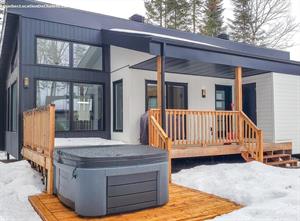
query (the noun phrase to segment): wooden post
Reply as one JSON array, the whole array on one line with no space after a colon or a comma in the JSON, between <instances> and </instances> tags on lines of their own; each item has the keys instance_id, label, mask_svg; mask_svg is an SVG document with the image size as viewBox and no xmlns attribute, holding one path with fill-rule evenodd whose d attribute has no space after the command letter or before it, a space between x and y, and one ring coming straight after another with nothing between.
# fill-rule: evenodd
<instances>
[{"instance_id":1,"label":"wooden post","mask_svg":"<svg viewBox=\"0 0 300 221\"><path fill-rule=\"evenodd\" d=\"M162 45L161 48L161 53L162 55L157 57L157 107L160 111L160 115L159 122L162 128L165 129L165 111L166 107L165 96L165 67L164 69L165 62L164 49L164 45Z\"/></svg>"},{"instance_id":2,"label":"wooden post","mask_svg":"<svg viewBox=\"0 0 300 221\"><path fill-rule=\"evenodd\" d=\"M162 98L161 94L162 88L161 89L162 85L161 79L162 73L162 68L161 64L162 58L163 57L159 56L157 58L157 108L160 110L162 109ZM162 120L162 115L161 110L160 112L160 116L158 121L161 126Z\"/></svg>"},{"instance_id":3,"label":"wooden post","mask_svg":"<svg viewBox=\"0 0 300 221\"><path fill-rule=\"evenodd\" d=\"M243 133L243 123L241 113L243 111L242 94L242 66L241 68L240 66L235 69L235 110L240 112L239 116L238 131L239 135L238 136L239 140L239 144L241 144L241 146L244 142Z\"/></svg>"},{"instance_id":4,"label":"wooden post","mask_svg":"<svg viewBox=\"0 0 300 221\"><path fill-rule=\"evenodd\" d=\"M237 67L235 70L235 110L237 111L241 111L243 110L242 95L242 67Z\"/></svg>"},{"instance_id":5,"label":"wooden post","mask_svg":"<svg viewBox=\"0 0 300 221\"><path fill-rule=\"evenodd\" d=\"M257 133L258 138L257 139L258 151L257 155L258 153L258 159L256 160L263 163L264 155L264 147L263 134L262 130L259 130Z\"/></svg>"}]
</instances>

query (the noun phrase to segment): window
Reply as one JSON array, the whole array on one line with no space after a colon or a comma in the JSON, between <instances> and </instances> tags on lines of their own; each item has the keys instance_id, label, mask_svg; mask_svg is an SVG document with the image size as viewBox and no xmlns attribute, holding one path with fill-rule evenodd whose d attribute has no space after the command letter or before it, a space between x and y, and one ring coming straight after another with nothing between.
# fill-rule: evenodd
<instances>
[{"instance_id":1,"label":"window","mask_svg":"<svg viewBox=\"0 0 300 221\"><path fill-rule=\"evenodd\" d=\"M40 64L52 65L65 66L69 66L69 53L70 46L69 48L69 43L64 41L47 39L43 38L37 38L37 63Z\"/></svg>"},{"instance_id":2,"label":"window","mask_svg":"<svg viewBox=\"0 0 300 221\"><path fill-rule=\"evenodd\" d=\"M123 130L123 82L124 81L120 80L113 83L113 111L114 109L113 118L113 130L116 132L122 132Z\"/></svg>"},{"instance_id":3,"label":"window","mask_svg":"<svg viewBox=\"0 0 300 221\"><path fill-rule=\"evenodd\" d=\"M153 109L153 108L157 108L157 84L154 82L147 82L146 85L146 110Z\"/></svg>"},{"instance_id":4,"label":"window","mask_svg":"<svg viewBox=\"0 0 300 221\"><path fill-rule=\"evenodd\" d=\"M7 131L17 132L17 123L18 117L17 106L18 102L17 97L18 99L17 92L17 84L15 81L7 90L7 123L6 121Z\"/></svg>"},{"instance_id":5,"label":"window","mask_svg":"<svg viewBox=\"0 0 300 221\"><path fill-rule=\"evenodd\" d=\"M78 44L74 43L73 46L73 67L80 68L92 69L97 70L102 70L102 47L90 46L91 45L82 44Z\"/></svg>"},{"instance_id":6,"label":"window","mask_svg":"<svg viewBox=\"0 0 300 221\"><path fill-rule=\"evenodd\" d=\"M81 131L100 130L104 130L104 85L74 83L53 81L38 80L36 84L36 106L38 107L50 104L55 104L56 112L56 131Z\"/></svg>"},{"instance_id":7,"label":"window","mask_svg":"<svg viewBox=\"0 0 300 221\"><path fill-rule=\"evenodd\" d=\"M186 84L178 83L171 83L167 82L166 85L166 97L167 95L166 104L167 108L172 109L187 109L187 88Z\"/></svg>"},{"instance_id":8,"label":"window","mask_svg":"<svg viewBox=\"0 0 300 221\"><path fill-rule=\"evenodd\" d=\"M232 110L231 104L232 102L232 88L231 86L221 85L216 85L215 88L215 109L218 110Z\"/></svg>"},{"instance_id":9,"label":"window","mask_svg":"<svg viewBox=\"0 0 300 221\"><path fill-rule=\"evenodd\" d=\"M166 107L170 109L187 109L187 84L184 83L166 82ZM152 108L157 108L157 85L155 81L146 81L146 110L148 110Z\"/></svg>"},{"instance_id":10,"label":"window","mask_svg":"<svg viewBox=\"0 0 300 221\"><path fill-rule=\"evenodd\" d=\"M70 116L70 100L69 102L70 94L70 87L69 83L64 82L48 81L39 80L37 81L36 102L36 106L38 107L47 105L51 104L55 104L56 110L55 118L56 122L56 131L69 131L70 127L69 114Z\"/></svg>"},{"instance_id":11,"label":"window","mask_svg":"<svg viewBox=\"0 0 300 221\"><path fill-rule=\"evenodd\" d=\"M73 92L73 122L74 130L103 130L104 126L104 110L103 106L104 102L104 91L102 85L88 84L82 84L74 83Z\"/></svg>"},{"instance_id":12,"label":"window","mask_svg":"<svg viewBox=\"0 0 300 221\"><path fill-rule=\"evenodd\" d=\"M11 103L10 101L11 107L11 131L16 132L17 130L17 121L18 117L16 116L18 116L17 111L17 83L15 82L11 87Z\"/></svg>"},{"instance_id":13,"label":"window","mask_svg":"<svg viewBox=\"0 0 300 221\"><path fill-rule=\"evenodd\" d=\"M12 59L10 65L10 69L11 73L14 71L17 66L18 62L18 41L16 41L14 51L12 57Z\"/></svg>"}]
</instances>

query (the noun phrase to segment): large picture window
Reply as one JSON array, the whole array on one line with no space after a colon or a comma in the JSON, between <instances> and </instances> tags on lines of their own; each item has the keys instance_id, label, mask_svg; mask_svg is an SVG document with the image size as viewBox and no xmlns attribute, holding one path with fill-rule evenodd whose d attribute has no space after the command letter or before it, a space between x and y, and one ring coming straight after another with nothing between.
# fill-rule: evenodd
<instances>
[{"instance_id":1,"label":"large picture window","mask_svg":"<svg viewBox=\"0 0 300 221\"><path fill-rule=\"evenodd\" d=\"M44 38L37 38L37 63L40 64L52 65L65 66L69 66L69 57L70 51L69 42L57 40L48 39Z\"/></svg>"},{"instance_id":2,"label":"large picture window","mask_svg":"<svg viewBox=\"0 0 300 221\"><path fill-rule=\"evenodd\" d=\"M104 110L103 106L104 102L103 87L102 85L88 84L79 84L75 83L73 87L73 120L74 130L103 130L104 124Z\"/></svg>"},{"instance_id":3,"label":"large picture window","mask_svg":"<svg viewBox=\"0 0 300 221\"><path fill-rule=\"evenodd\" d=\"M123 82L124 81L120 80L113 83L113 112L114 110L113 117L113 130L116 132L122 132L123 130Z\"/></svg>"},{"instance_id":4,"label":"large picture window","mask_svg":"<svg viewBox=\"0 0 300 221\"><path fill-rule=\"evenodd\" d=\"M70 87L69 83L64 82L50 81L46 81L38 80L37 82L36 101L36 106L38 107L45 106L51 104L55 104L56 111L55 115L56 121L56 131L69 131L70 127L69 114L70 116L70 104L69 100L70 96Z\"/></svg>"},{"instance_id":5,"label":"large picture window","mask_svg":"<svg viewBox=\"0 0 300 221\"><path fill-rule=\"evenodd\" d=\"M77 131L104 130L104 89L103 85L97 84L85 84L64 82L52 81L38 80L36 84L36 106L38 107L50 104L55 104L56 112L56 131Z\"/></svg>"},{"instance_id":6,"label":"large picture window","mask_svg":"<svg viewBox=\"0 0 300 221\"><path fill-rule=\"evenodd\" d=\"M187 109L188 105L187 98L187 84L185 83L165 82L166 92L166 108L171 109ZM154 81L146 81L146 110L157 108L157 83Z\"/></svg>"},{"instance_id":7,"label":"large picture window","mask_svg":"<svg viewBox=\"0 0 300 221\"><path fill-rule=\"evenodd\" d=\"M81 68L98 70L102 70L102 48L100 47L83 44L79 44L75 43L73 45L73 67L77 68Z\"/></svg>"}]
</instances>

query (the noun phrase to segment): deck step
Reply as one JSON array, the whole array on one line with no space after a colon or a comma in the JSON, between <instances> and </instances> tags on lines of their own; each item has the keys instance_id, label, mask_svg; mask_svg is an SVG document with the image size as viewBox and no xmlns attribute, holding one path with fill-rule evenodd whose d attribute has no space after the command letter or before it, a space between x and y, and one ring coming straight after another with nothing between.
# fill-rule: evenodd
<instances>
[{"instance_id":1,"label":"deck step","mask_svg":"<svg viewBox=\"0 0 300 221\"><path fill-rule=\"evenodd\" d=\"M273 166L283 166L285 167L289 165L292 166L297 166L299 161L297 160L284 160L286 161L281 161L269 162L266 164Z\"/></svg>"},{"instance_id":2,"label":"deck step","mask_svg":"<svg viewBox=\"0 0 300 221\"><path fill-rule=\"evenodd\" d=\"M276 154L272 155L266 155L265 154L264 159L268 160L269 159L282 158L286 158L287 157L291 158L291 155L289 154Z\"/></svg>"}]
</instances>

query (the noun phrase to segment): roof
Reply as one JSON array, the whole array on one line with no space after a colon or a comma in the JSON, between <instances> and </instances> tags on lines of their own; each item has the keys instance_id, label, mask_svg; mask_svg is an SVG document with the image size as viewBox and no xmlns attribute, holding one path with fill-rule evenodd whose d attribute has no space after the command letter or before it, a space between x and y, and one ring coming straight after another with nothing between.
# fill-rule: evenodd
<instances>
[{"instance_id":1,"label":"roof","mask_svg":"<svg viewBox=\"0 0 300 221\"><path fill-rule=\"evenodd\" d=\"M161 51L161 45L165 45L165 54L169 61L173 60L177 62L181 61L182 65L189 69L191 74L199 72L199 68L203 68L204 63L209 64L211 69L219 70L220 66L224 71L224 67L231 69L237 66L241 66L248 70L249 75L271 72L275 72L300 75L300 62L291 61L289 52L258 47L249 44L239 43L227 40L164 28L152 25L106 15L68 8L8 8L7 15L12 15L78 26L98 30L102 30L102 40L103 44L108 44L148 53L155 55L159 55ZM28 0L8 0L9 3L16 4L45 4L45 3ZM147 61L132 68L148 69L152 66L151 61ZM12 16L7 16L6 24L10 24L10 20ZM193 66L198 66L198 70L190 67L193 62Z\"/></svg>"}]
</instances>

